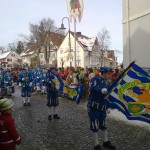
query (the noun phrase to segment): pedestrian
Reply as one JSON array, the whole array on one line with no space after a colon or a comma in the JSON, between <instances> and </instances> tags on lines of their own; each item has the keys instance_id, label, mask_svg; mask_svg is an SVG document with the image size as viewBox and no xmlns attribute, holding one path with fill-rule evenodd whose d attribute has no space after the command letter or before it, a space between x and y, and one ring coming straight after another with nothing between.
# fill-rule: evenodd
<instances>
[{"instance_id":1,"label":"pedestrian","mask_svg":"<svg viewBox=\"0 0 150 150\"><path fill-rule=\"evenodd\" d=\"M11 115L12 111L13 103L10 99L8 99L4 98L6 99L1 99L0 102L0 114L1 112L0 117L0 150L16 150L16 145L22 144L21 143L21 139L17 131L15 126L14 121Z\"/></svg>"},{"instance_id":2,"label":"pedestrian","mask_svg":"<svg viewBox=\"0 0 150 150\"><path fill-rule=\"evenodd\" d=\"M101 75L100 77L97 73L90 81L90 93L88 103L88 113L90 121L90 128L92 132L94 144L94 150L102 150L101 146L99 144L98 137L98 133L99 129L102 130L101 135L102 133L103 141L103 147L105 148L109 148L109 150L115 150L115 146L109 141L108 142L107 132L106 121L105 123L106 117L106 109L107 107L104 98L105 94L109 93L108 92L107 89L108 89L110 85L106 82L109 78L111 78L112 73L112 69L107 67L100 67Z\"/></svg>"},{"instance_id":3,"label":"pedestrian","mask_svg":"<svg viewBox=\"0 0 150 150\"><path fill-rule=\"evenodd\" d=\"M49 107L50 111L48 118L48 120L52 120L52 115L54 119L60 119L60 118L57 113L57 109L59 105L58 92L57 88L56 90L56 86L55 84L52 80L52 74L58 75L57 68L55 67L50 67L48 72L47 87L47 106Z\"/></svg>"}]
</instances>

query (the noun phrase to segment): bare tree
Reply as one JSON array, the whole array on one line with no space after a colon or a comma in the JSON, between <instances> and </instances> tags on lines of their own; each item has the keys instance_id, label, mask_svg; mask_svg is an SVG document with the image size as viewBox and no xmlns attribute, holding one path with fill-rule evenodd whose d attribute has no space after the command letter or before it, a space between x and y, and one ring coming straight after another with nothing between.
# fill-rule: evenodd
<instances>
[{"instance_id":1,"label":"bare tree","mask_svg":"<svg viewBox=\"0 0 150 150\"><path fill-rule=\"evenodd\" d=\"M54 20L53 20L49 18L48 19L44 18L40 21L40 22L36 24L30 23L29 25L30 35L27 37L22 35L27 42L28 43L32 43L36 44L38 48L37 51L38 56L42 49L44 49L45 58L46 60L46 64L48 65L50 54L51 46L50 42L51 44L51 33L55 32L56 33L64 34L64 32L60 31L55 25Z\"/></svg>"},{"instance_id":2,"label":"bare tree","mask_svg":"<svg viewBox=\"0 0 150 150\"><path fill-rule=\"evenodd\" d=\"M0 50L5 50L5 47L4 46L0 46Z\"/></svg>"},{"instance_id":3,"label":"bare tree","mask_svg":"<svg viewBox=\"0 0 150 150\"><path fill-rule=\"evenodd\" d=\"M17 47L16 43L9 43L7 47L7 50L10 51L16 51Z\"/></svg>"},{"instance_id":4,"label":"bare tree","mask_svg":"<svg viewBox=\"0 0 150 150\"><path fill-rule=\"evenodd\" d=\"M101 66L103 66L104 56L104 52L108 50L111 44L111 39L109 31L105 28L102 28L104 29L100 29L102 30L98 32L97 37L99 46L99 50L98 50L100 58L101 64Z\"/></svg>"}]
</instances>

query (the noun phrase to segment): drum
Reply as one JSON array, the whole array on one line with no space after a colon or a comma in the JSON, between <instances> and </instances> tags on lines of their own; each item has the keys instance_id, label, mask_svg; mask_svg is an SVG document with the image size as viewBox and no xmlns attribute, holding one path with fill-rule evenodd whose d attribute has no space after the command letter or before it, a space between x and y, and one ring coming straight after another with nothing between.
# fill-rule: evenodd
<instances>
[{"instance_id":1,"label":"drum","mask_svg":"<svg viewBox=\"0 0 150 150\"><path fill-rule=\"evenodd\" d=\"M2 96L6 96L7 94L7 88L1 88L1 94Z\"/></svg>"},{"instance_id":2,"label":"drum","mask_svg":"<svg viewBox=\"0 0 150 150\"><path fill-rule=\"evenodd\" d=\"M9 89L9 91L12 95L12 93L16 93L15 92L14 86L10 86Z\"/></svg>"}]
</instances>

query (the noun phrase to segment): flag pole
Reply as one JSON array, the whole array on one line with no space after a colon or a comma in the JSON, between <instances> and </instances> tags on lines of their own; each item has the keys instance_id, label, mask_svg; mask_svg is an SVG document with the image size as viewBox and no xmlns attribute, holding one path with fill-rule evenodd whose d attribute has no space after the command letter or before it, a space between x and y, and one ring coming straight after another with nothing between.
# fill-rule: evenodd
<instances>
[{"instance_id":1,"label":"flag pole","mask_svg":"<svg viewBox=\"0 0 150 150\"><path fill-rule=\"evenodd\" d=\"M75 70L76 68L76 20L74 18L74 49L75 53L74 51L75 59Z\"/></svg>"}]
</instances>

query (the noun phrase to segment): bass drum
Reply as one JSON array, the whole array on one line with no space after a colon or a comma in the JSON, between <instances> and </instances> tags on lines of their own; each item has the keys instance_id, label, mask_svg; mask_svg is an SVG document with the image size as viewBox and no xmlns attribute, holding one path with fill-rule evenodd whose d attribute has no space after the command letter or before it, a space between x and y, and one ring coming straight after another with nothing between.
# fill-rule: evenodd
<instances>
[{"instance_id":1,"label":"bass drum","mask_svg":"<svg viewBox=\"0 0 150 150\"><path fill-rule=\"evenodd\" d=\"M15 94L15 90L14 86L10 86L9 89L9 93L13 94L14 92Z\"/></svg>"}]
</instances>

